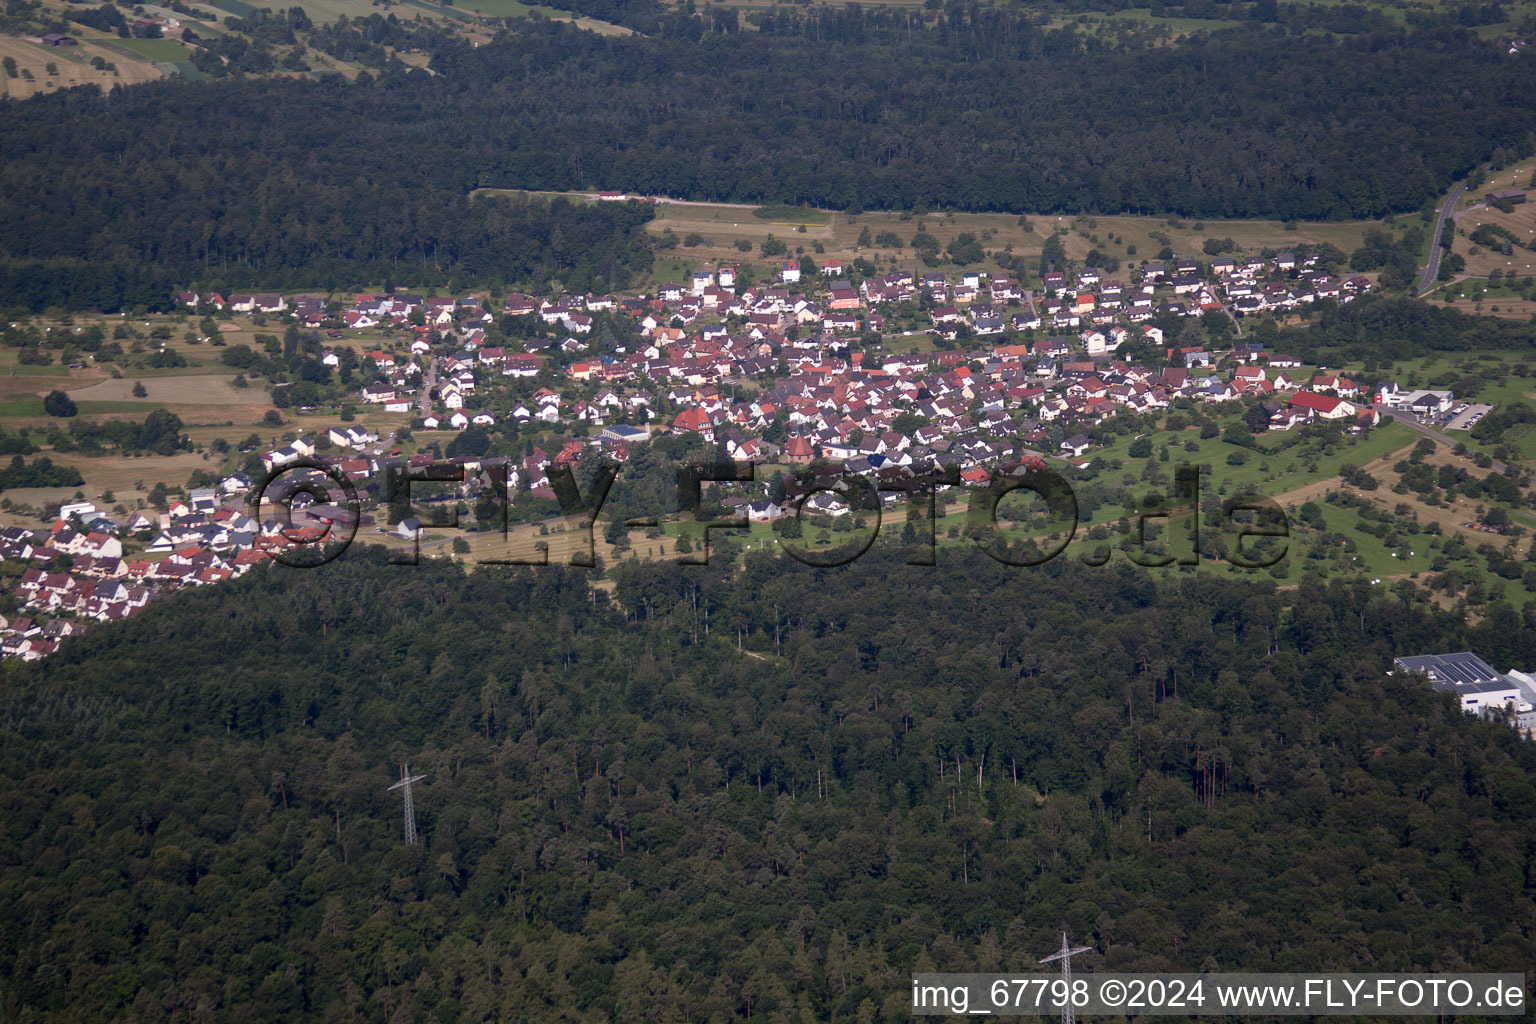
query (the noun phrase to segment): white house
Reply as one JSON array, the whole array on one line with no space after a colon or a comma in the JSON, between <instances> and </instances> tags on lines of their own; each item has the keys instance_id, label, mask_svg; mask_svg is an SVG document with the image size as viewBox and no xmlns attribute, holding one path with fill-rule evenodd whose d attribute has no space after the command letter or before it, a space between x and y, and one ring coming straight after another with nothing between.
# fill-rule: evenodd
<instances>
[{"instance_id":1,"label":"white house","mask_svg":"<svg viewBox=\"0 0 1536 1024\"><path fill-rule=\"evenodd\" d=\"M353 426L333 427L328 430L328 437L333 443L344 447L361 448L378 440L378 435L371 434L359 427Z\"/></svg>"}]
</instances>

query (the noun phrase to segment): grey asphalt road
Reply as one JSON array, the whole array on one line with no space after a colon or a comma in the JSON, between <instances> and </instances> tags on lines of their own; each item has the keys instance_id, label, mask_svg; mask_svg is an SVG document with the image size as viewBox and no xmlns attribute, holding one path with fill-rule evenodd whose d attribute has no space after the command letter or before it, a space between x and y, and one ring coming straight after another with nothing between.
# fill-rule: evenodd
<instances>
[{"instance_id":1,"label":"grey asphalt road","mask_svg":"<svg viewBox=\"0 0 1536 1024\"><path fill-rule=\"evenodd\" d=\"M1433 241L1428 263L1421 273L1418 292L1424 292L1434 285L1438 275L1439 267L1444 250L1439 243L1455 203L1467 188L1467 182L1460 182L1439 209L1434 229Z\"/></svg>"}]
</instances>

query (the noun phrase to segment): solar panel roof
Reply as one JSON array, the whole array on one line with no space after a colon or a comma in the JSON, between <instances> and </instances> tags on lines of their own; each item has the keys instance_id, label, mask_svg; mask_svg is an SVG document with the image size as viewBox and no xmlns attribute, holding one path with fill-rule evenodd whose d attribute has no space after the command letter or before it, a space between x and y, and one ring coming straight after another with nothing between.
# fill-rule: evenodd
<instances>
[{"instance_id":1,"label":"solar panel roof","mask_svg":"<svg viewBox=\"0 0 1536 1024\"><path fill-rule=\"evenodd\" d=\"M1407 671L1426 673L1433 681L1461 685L1501 680L1500 674L1476 654L1469 652L1401 657L1395 662Z\"/></svg>"}]
</instances>

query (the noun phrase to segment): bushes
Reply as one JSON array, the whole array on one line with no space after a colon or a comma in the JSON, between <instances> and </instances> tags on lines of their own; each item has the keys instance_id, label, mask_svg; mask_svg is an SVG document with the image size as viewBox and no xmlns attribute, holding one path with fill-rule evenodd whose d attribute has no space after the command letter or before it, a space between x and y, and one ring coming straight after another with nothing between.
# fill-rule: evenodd
<instances>
[{"instance_id":1,"label":"bushes","mask_svg":"<svg viewBox=\"0 0 1536 1024\"><path fill-rule=\"evenodd\" d=\"M170 349L162 349L153 354L147 361L147 365L153 368L176 368L188 366L187 360L179 353Z\"/></svg>"},{"instance_id":2,"label":"bushes","mask_svg":"<svg viewBox=\"0 0 1536 1024\"><path fill-rule=\"evenodd\" d=\"M1341 465L1339 474L1345 483L1362 490L1375 490L1379 484L1378 480L1372 475L1359 467L1349 464Z\"/></svg>"},{"instance_id":3,"label":"bushes","mask_svg":"<svg viewBox=\"0 0 1536 1024\"><path fill-rule=\"evenodd\" d=\"M77 415L78 409L73 400L63 390L54 390L47 395L44 400L44 409L47 414L54 417L66 418Z\"/></svg>"}]
</instances>

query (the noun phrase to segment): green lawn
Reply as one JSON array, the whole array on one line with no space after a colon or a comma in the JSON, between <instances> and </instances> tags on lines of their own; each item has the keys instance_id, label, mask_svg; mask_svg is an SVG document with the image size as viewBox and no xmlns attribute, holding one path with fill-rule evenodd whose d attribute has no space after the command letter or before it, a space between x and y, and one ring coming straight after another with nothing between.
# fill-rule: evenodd
<instances>
[{"instance_id":1,"label":"green lawn","mask_svg":"<svg viewBox=\"0 0 1536 1024\"><path fill-rule=\"evenodd\" d=\"M1226 455L1234 446L1223 444L1221 458L1211 458L1213 483L1226 483L1230 490L1247 483L1254 485L1260 493L1278 495L1317 480L1335 477L1344 464L1362 465L1411 445L1418 435L1408 427L1394 422L1387 422L1372 430L1366 438L1337 447L1332 453L1315 458L1316 471L1308 471L1305 458L1297 451L1289 450L1265 457L1256 455L1243 466L1235 467L1226 464ZM1266 461L1271 466L1267 474L1262 467Z\"/></svg>"},{"instance_id":2,"label":"green lawn","mask_svg":"<svg viewBox=\"0 0 1536 1024\"><path fill-rule=\"evenodd\" d=\"M65 367L55 362L49 365L44 365L13 363L0 368L0 375L7 376L54 376L62 378L67 377L69 371Z\"/></svg>"},{"instance_id":3,"label":"green lawn","mask_svg":"<svg viewBox=\"0 0 1536 1024\"><path fill-rule=\"evenodd\" d=\"M656 284L679 284L687 286L693 269L702 262L674 256L657 258L653 265L651 276Z\"/></svg>"},{"instance_id":4,"label":"green lawn","mask_svg":"<svg viewBox=\"0 0 1536 1024\"><path fill-rule=\"evenodd\" d=\"M1170 450L1170 461L1161 465L1169 479L1179 464L1210 466L1210 475L1202 477L1202 500L1233 492L1245 485L1251 485L1262 495L1276 497L1312 482L1334 478L1344 464L1363 465L1412 444L1417 436L1405 426L1391 421L1376 428L1365 438L1338 446L1332 453L1311 459L1298 448L1267 454L1251 452L1243 466L1229 465L1226 458L1240 448L1216 438L1200 439L1195 428L1175 433L1160 431L1153 435L1155 452L1167 441L1177 439ZM1124 460L1124 468L1105 472L1100 478L1107 483L1122 483L1127 475L1133 480L1126 485L1139 494L1154 488L1139 479L1144 460L1130 459L1127 453L1134 438L1128 436L1105 448L1089 453L1090 457ZM1088 525L1115 521L1126 513L1118 505L1098 508ZM1275 434L1258 437L1261 445L1275 444L1288 435ZM1316 471L1307 468L1315 461Z\"/></svg>"},{"instance_id":5,"label":"green lawn","mask_svg":"<svg viewBox=\"0 0 1536 1024\"><path fill-rule=\"evenodd\" d=\"M516 0L457 0L453 6L494 17L525 17L535 13L551 18L571 16L569 12L539 5L529 5Z\"/></svg>"},{"instance_id":6,"label":"green lawn","mask_svg":"<svg viewBox=\"0 0 1536 1024\"><path fill-rule=\"evenodd\" d=\"M469 21L471 16L455 9L425 2L421 0L401 0L404 4L425 12L430 15L438 15L459 21Z\"/></svg>"},{"instance_id":7,"label":"green lawn","mask_svg":"<svg viewBox=\"0 0 1536 1024\"><path fill-rule=\"evenodd\" d=\"M79 415L135 414L144 415L162 406L155 403L136 401L82 401L77 403ZM46 416L42 397L29 396L10 398L0 403L0 418L34 418ZM61 426L68 421L60 420Z\"/></svg>"},{"instance_id":8,"label":"green lawn","mask_svg":"<svg viewBox=\"0 0 1536 1024\"><path fill-rule=\"evenodd\" d=\"M353 19L363 18L373 13L381 13L379 8L375 6L368 0L309 0L301 5L309 17L317 23L331 23L343 16ZM407 9L398 12L396 16L404 20L413 16L413 10ZM254 9L265 5L249 4L247 9ZM227 0L227 2L239 2L239 0Z\"/></svg>"},{"instance_id":9,"label":"green lawn","mask_svg":"<svg viewBox=\"0 0 1536 1024\"><path fill-rule=\"evenodd\" d=\"M1171 17L1153 17L1150 8L1132 8L1116 12L1110 20L1121 19L1141 22L1156 27L1163 27L1176 34L1187 34L1201 31L1213 32L1244 23L1232 20Z\"/></svg>"},{"instance_id":10,"label":"green lawn","mask_svg":"<svg viewBox=\"0 0 1536 1024\"><path fill-rule=\"evenodd\" d=\"M1383 540L1359 529L1361 521L1354 510L1340 508L1318 501L1329 532L1347 537L1355 546L1355 551L1346 557L1362 571L1376 577L1415 572L1428 572L1431 559L1429 534L1407 535L1408 553L1405 557L1396 557L1396 552L1385 545ZM1294 529L1297 539L1310 546L1315 536L1302 529ZM1314 565L1331 566L1330 562L1313 562Z\"/></svg>"},{"instance_id":11,"label":"green lawn","mask_svg":"<svg viewBox=\"0 0 1536 1024\"><path fill-rule=\"evenodd\" d=\"M164 62L172 62L187 61L190 57L190 51L177 40L163 39L118 39L111 42L114 47L129 51L151 61Z\"/></svg>"}]
</instances>

